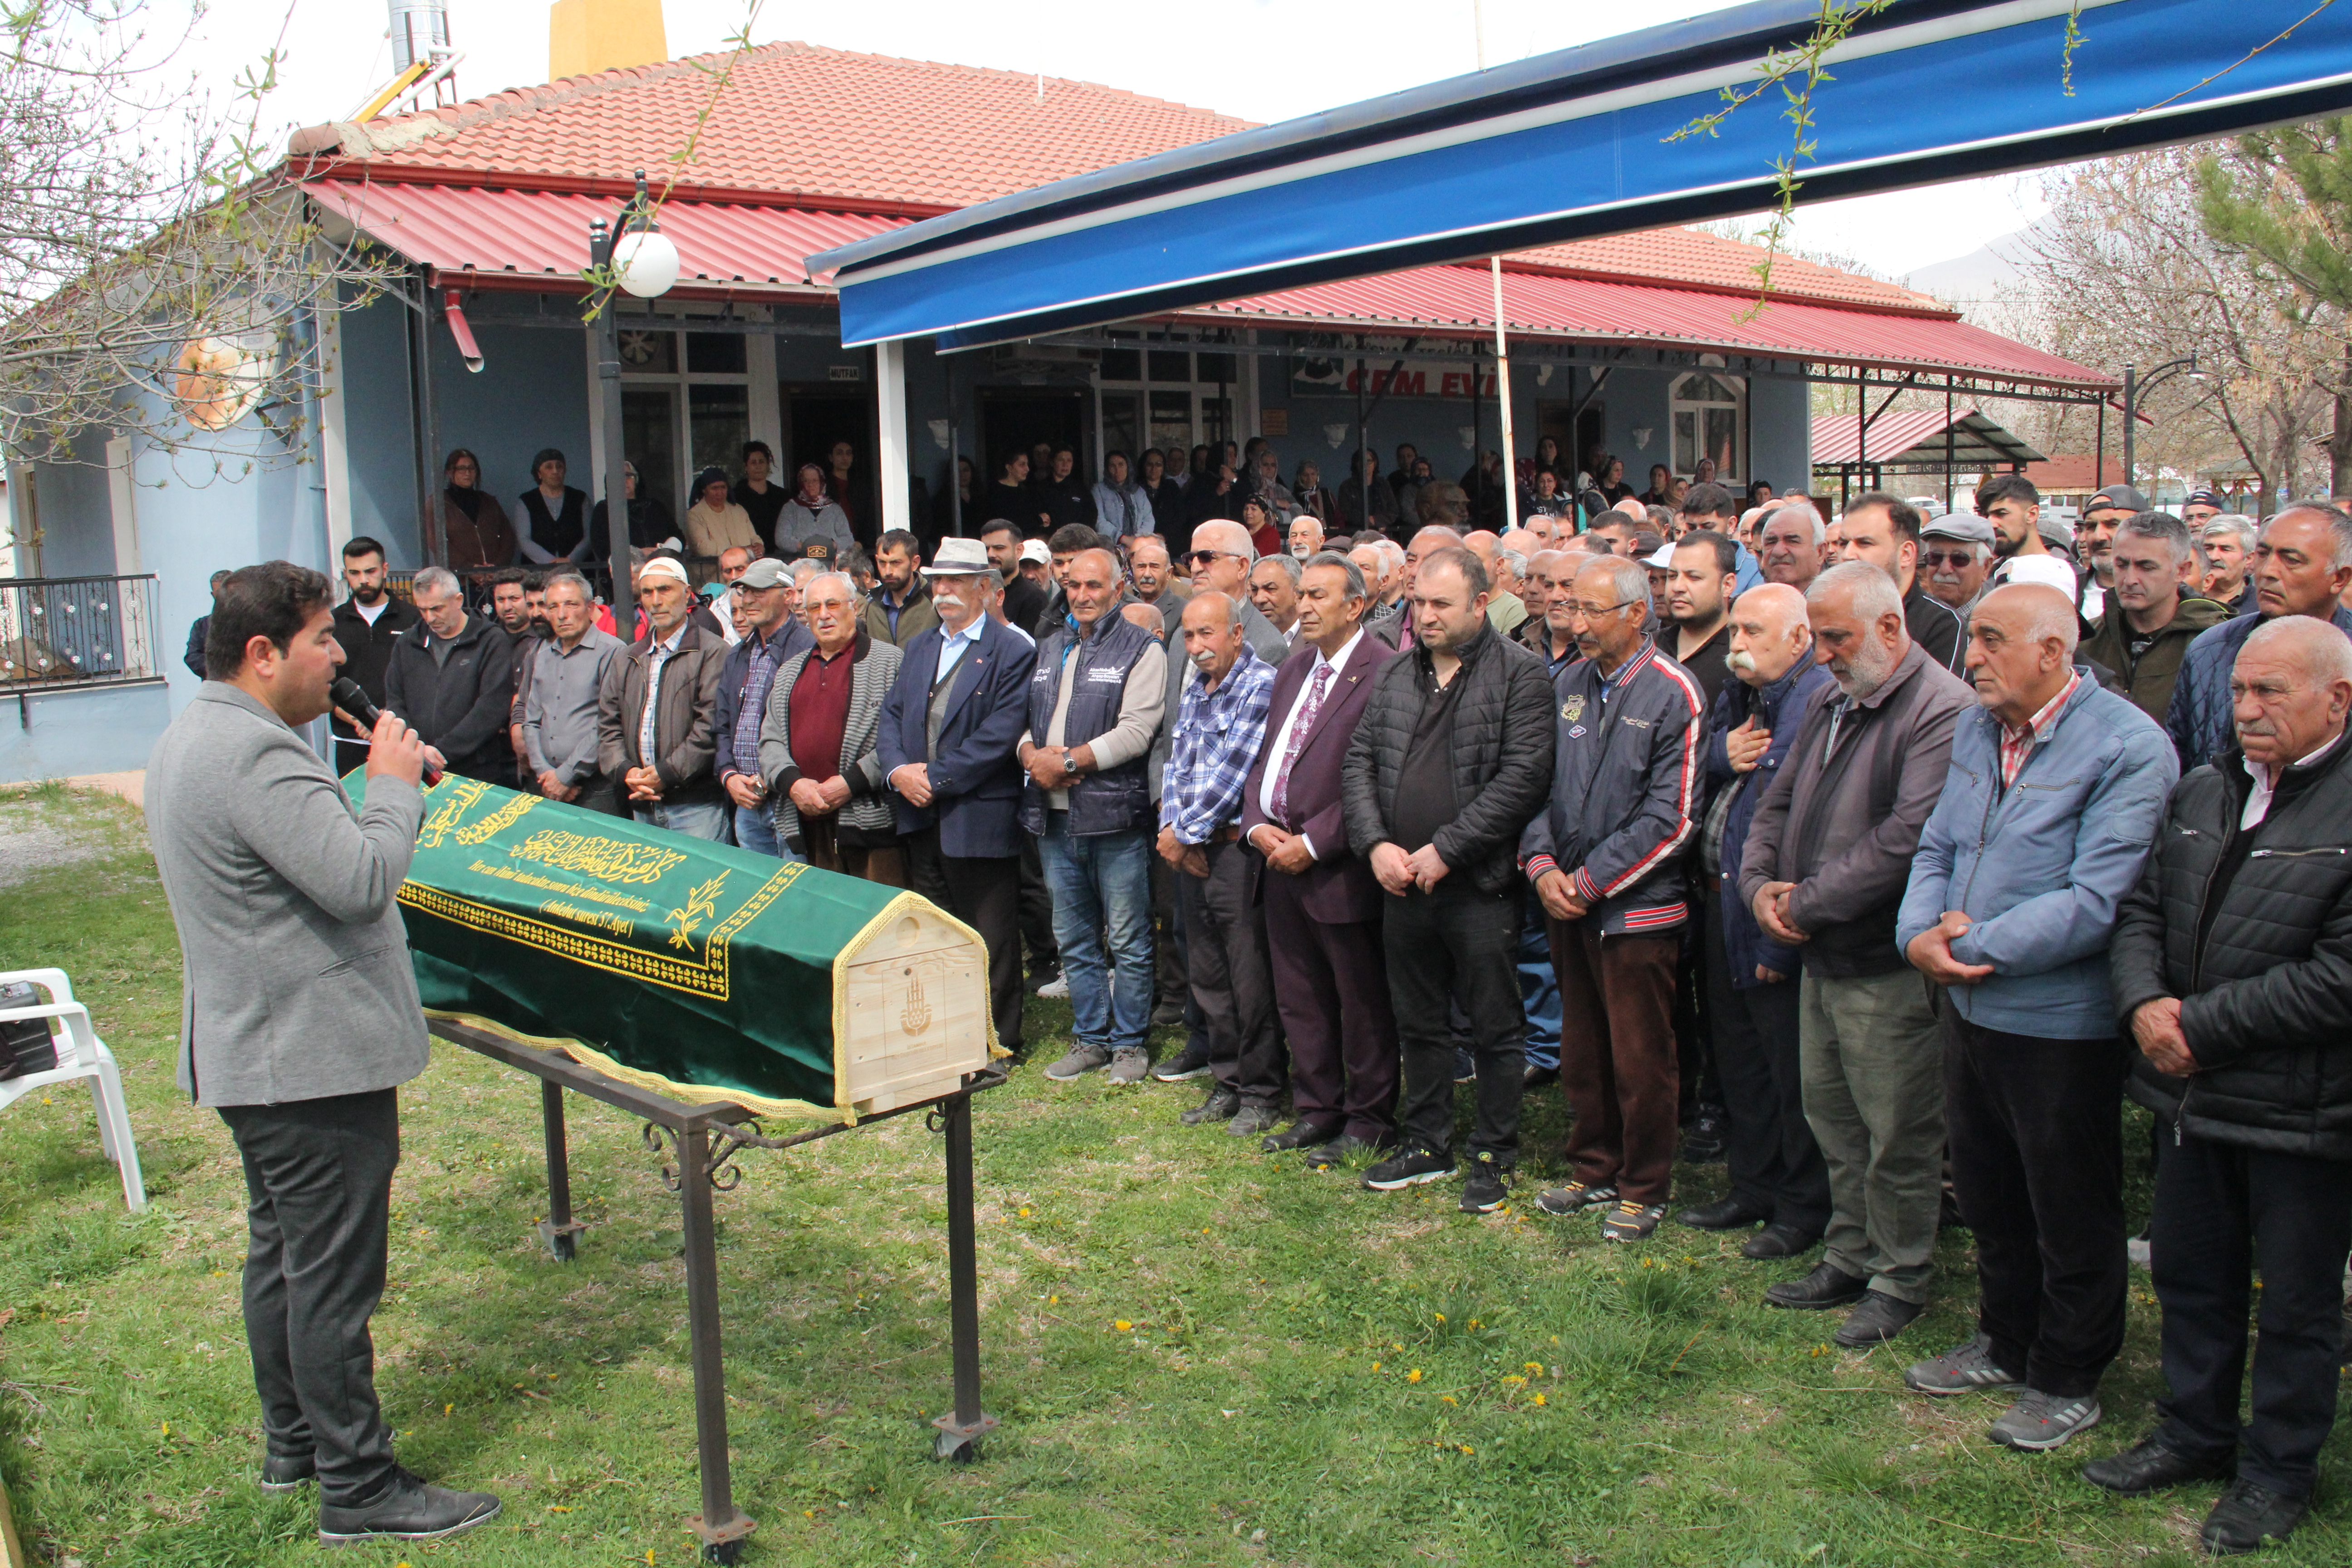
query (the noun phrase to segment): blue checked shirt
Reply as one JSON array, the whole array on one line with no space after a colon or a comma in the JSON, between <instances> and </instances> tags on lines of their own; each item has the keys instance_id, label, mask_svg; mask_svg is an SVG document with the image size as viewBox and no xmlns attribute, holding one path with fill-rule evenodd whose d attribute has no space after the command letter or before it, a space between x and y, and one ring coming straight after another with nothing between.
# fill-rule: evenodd
<instances>
[{"instance_id":1,"label":"blue checked shirt","mask_svg":"<svg viewBox=\"0 0 2352 1568\"><path fill-rule=\"evenodd\" d=\"M1199 679L1189 679L1183 690L1163 785L1160 821L1183 845L1204 845L1221 827L1240 818L1246 776L1264 742L1276 669L1244 644L1237 659L1213 694Z\"/></svg>"}]
</instances>

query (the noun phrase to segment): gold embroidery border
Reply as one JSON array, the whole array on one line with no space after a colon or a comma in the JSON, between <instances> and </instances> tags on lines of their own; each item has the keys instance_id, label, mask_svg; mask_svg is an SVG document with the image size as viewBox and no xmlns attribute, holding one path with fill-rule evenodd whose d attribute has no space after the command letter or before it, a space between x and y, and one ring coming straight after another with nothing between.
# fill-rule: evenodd
<instances>
[{"instance_id":1,"label":"gold embroidery border","mask_svg":"<svg viewBox=\"0 0 2352 1568\"><path fill-rule=\"evenodd\" d=\"M808 868L799 863L788 863L711 932L699 963L677 960L409 881L401 889L397 901L428 914L603 971L722 1001L730 998L730 940ZM843 1066L836 1042L836 1071Z\"/></svg>"},{"instance_id":2,"label":"gold embroidery border","mask_svg":"<svg viewBox=\"0 0 2352 1568\"><path fill-rule=\"evenodd\" d=\"M636 1088L671 1096L695 1105L734 1103L761 1116L820 1118L834 1114L828 1107L803 1100L770 1098L741 1089L716 1089L680 1082L657 1074L629 1068L573 1037L536 1037L478 1015L425 1008L425 1017L461 1024L529 1047L563 1055L600 1073Z\"/></svg>"}]
</instances>

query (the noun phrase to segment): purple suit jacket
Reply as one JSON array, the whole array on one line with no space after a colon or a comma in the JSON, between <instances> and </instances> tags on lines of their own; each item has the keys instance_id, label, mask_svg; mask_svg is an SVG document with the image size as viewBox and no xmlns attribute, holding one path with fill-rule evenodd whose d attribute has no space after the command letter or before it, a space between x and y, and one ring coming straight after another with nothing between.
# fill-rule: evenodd
<instances>
[{"instance_id":1,"label":"purple suit jacket","mask_svg":"<svg viewBox=\"0 0 2352 1568\"><path fill-rule=\"evenodd\" d=\"M1312 841L1318 858L1301 877L1303 906L1314 920L1337 925L1381 919L1384 896L1368 864L1349 845L1341 800L1342 764L1377 672L1399 651L1369 632L1362 637L1316 718L1289 778L1286 803L1293 820L1271 824L1286 831L1305 833ZM1265 742L1248 775L1240 827L1244 837L1269 820L1260 803L1267 770L1280 763L1272 752L1276 734L1305 687L1318 654L1313 646L1303 644L1277 668L1271 694ZM1261 875L1284 875L1261 868Z\"/></svg>"}]
</instances>

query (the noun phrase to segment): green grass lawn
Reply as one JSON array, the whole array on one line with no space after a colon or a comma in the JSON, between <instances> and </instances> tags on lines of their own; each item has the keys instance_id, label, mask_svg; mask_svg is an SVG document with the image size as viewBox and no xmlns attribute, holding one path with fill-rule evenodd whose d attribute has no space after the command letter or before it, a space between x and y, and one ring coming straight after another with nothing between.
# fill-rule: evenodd
<instances>
[{"instance_id":1,"label":"green grass lawn","mask_svg":"<svg viewBox=\"0 0 2352 1568\"><path fill-rule=\"evenodd\" d=\"M742 1187L717 1198L736 1495L760 1524L746 1561L864 1563L2019 1563L2186 1560L2214 1488L2124 1502L2080 1481L2079 1463L2138 1436L2158 1388L2154 1297L2136 1273L2129 1345L2105 1383L2106 1424L2065 1451L2026 1458L1984 1442L1997 1398L1930 1403L1901 1390L1902 1365L1968 1336L1974 1292L1965 1234L1946 1236L1937 1309L1896 1347L1854 1355L1827 1343L1835 1318L1763 1309L1759 1290L1801 1268L1744 1262L1728 1241L1669 1226L1648 1246L1604 1247L1593 1222L1458 1213L1452 1185L1384 1195L1176 1121L1199 1087L1049 1086L1034 1063L976 1103L985 1403L1004 1425L968 1468L927 1458L949 1385L941 1142L914 1116L782 1154L747 1152ZM32 821L89 839L96 858L0 888L0 965L65 967L121 1061L152 1205L129 1217L79 1091L19 1102L0 1124L0 1466L36 1562L234 1568L312 1561L313 1496L266 1500L252 1484L260 1445L238 1312L242 1185L226 1128L173 1089L178 949L134 813L110 801L49 793L0 804L0 830ZM550 1261L534 1233L544 1198L535 1082L437 1043L432 1069L403 1091L406 1157L395 1184L391 1284L376 1324L379 1383L404 1463L435 1479L502 1493L503 1519L445 1547L355 1549L355 1563L682 1564L694 1559L684 1519L698 1510L677 1211L634 1125L601 1106L572 1100L574 1189L588 1230L574 1264ZM2280 1562L2339 1564L2352 1557L2352 1469L2342 1436L2330 1447L2317 1512ZM1531 1100L1525 1133L1540 1172L1556 1165L1563 1114L1549 1090ZM1057 1055L1067 1010L1034 1005L1036 1061ZM1719 1194L1721 1167L1681 1170L1679 1200Z\"/></svg>"}]
</instances>

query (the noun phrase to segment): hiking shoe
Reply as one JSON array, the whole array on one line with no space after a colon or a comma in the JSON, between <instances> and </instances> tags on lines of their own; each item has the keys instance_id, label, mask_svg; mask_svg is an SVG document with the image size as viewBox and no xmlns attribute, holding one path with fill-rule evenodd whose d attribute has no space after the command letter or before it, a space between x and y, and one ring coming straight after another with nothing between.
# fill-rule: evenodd
<instances>
[{"instance_id":1,"label":"hiking shoe","mask_svg":"<svg viewBox=\"0 0 2352 1568\"><path fill-rule=\"evenodd\" d=\"M2076 1434L2099 1423L2103 1410L2095 1395L2070 1396L2047 1394L2029 1387L1989 1429L1988 1439L1999 1446L2024 1451L2040 1451L2058 1447Z\"/></svg>"},{"instance_id":2,"label":"hiking shoe","mask_svg":"<svg viewBox=\"0 0 2352 1568\"><path fill-rule=\"evenodd\" d=\"M1860 1301L1832 1336L1836 1344L1848 1348L1859 1348L1892 1341L1926 1311L1924 1304L1906 1300L1878 1290L1866 1289Z\"/></svg>"},{"instance_id":3,"label":"hiking shoe","mask_svg":"<svg viewBox=\"0 0 2352 1568\"><path fill-rule=\"evenodd\" d=\"M1623 1200L1614 1205L1603 1219L1601 1229L1602 1240L1610 1242L1628 1242L1646 1238L1654 1233L1664 1215L1664 1204L1644 1205L1630 1200Z\"/></svg>"},{"instance_id":4,"label":"hiking shoe","mask_svg":"<svg viewBox=\"0 0 2352 1568\"><path fill-rule=\"evenodd\" d=\"M1392 1191L1440 1180L1453 1173L1455 1167L1453 1160L1416 1145L1372 1166L1364 1175L1362 1185L1371 1190Z\"/></svg>"},{"instance_id":5,"label":"hiking shoe","mask_svg":"<svg viewBox=\"0 0 2352 1568\"><path fill-rule=\"evenodd\" d=\"M2201 1457L2173 1448L2153 1435L2124 1451L2088 1462L2082 1471L2084 1480L2122 1496L2139 1496L2197 1480L2235 1478L2234 1452L2228 1451Z\"/></svg>"},{"instance_id":6,"label":"hiking shoe","mask_svg":"<svg viewBox=\"0 0 2352 1568\"><path fill-rule=\"evenodd\" d=\"M1034 994L1041 998L1065 1000L1070 996L1069 982L1066 973L1057 973L1053 978L1039 985Z\"/></svg>"},{"instance_id":7,"label":"hiking shoe","mask_svg":"<svg viewBox=\"0 0 2352 1568\"><path fill-rule=\"evenodd\" d=\"M1078 1044L1061 1058L1047 1068L1045 1077L1055 1081L1070 1081L1105 1066L1112 1060L1112 1052L1099 1046Z\"/></svg>"},{"instance_id":8,"label":"hiking shoe","mask_svg":"<svg viewBox=\"0 0 2352 1568\"><path fill-rule=\"evenodd\" d=\"M315 1479L316 1469L314 1455L287 1456L266 1454L257 1483L263 1492L275 1494L297 1491L303 1484Z\"/></svg>"},{"instance_id":9,"label":"hiking shoe","mask_svg":"<svg viewBox=\"0 0 2352 1568\"><path fill-rule=\"evenodd\" d=\"M1142 1081L1149 1072L1150 1063L1148 1050L1139 1047L1118 1047L1113 1054L1106 1078L1108 1082L1119 1085L1131 1085Z\"/></svg>"},{"instance_id":10,"label":"hiking shoe","mask_svg":"<svg viewBox=\"0 0 2352 1568\"><path fill-rule=\"evenodd\" d=\"M1261 1137L1277 1128L1280 1120L1277 1109L1267 1105L1243 1105L1228 1123L1226 1131L1229 1135L1238 1138Z\"/></svg>"},{"instance_id":11,"label":"hiking shoe","mask_svg":"<svg viewBox=\"0 0 2352 1568\"><path fill-rule=\"evenodd\" d=\"M2200 1542L2207 1552L2215 1555L2249 1553L2259 1550L2265 1542L2286 1540L2308 1510L2308 1500L2292 1498L2240 1479L2220 1498L2200 1530Z\"/></svg>"},{"instance_id":12,"label":"hiking shoe","mask_svg":"<svg viewBox=\"0 0 2352 1568\"><path fill-rule=\"evenodd\" d=\"M1497 1164L1491 1152L1481 1152L1470 1163L1459 1207L1465 1213L1491 1213L1502 1206L1507 1199L1507 1183L1515 1173L1513 1168Z\"/></svg>"},{"instance_id":13,"label":"hiking shoe","mask_svg":"<svg viewBox=\"0 0 2352 1568\"><path fill-rule=\"evenodd\" d=\"M1213 1121L1223 1121L1233 1118L1240 1110L1240 1101L1236 1092L1221 1085L1213 1085L1207 1097L1197 1106L1181 1114L1180 1120L1184 1125L1192 1126Z\"/></svg>"},{"instance_id":14,"label":"hiking shoe","mask_svg":"<svg viewBox=\"0 0 2352 1568\"><path fill-rule=\"evenodd\" d=\"M1537 1206L1546 1214L1563 1216L1576 1214L1585 1209L1612 1204L1618 1200L1617 1189L1610 1184L1590 1184L1580 1182L1572 1182L1565 1186L1543 1191L1536 1200Z\"/></svg>"},{"instance_id":15,"label":"hiking shoe","mask_svg":"<svg viewBox=\"0 0 2352 1568\"><path fill-rule=\"evenodd\" d=\"M1939 1356L1914 1363L1904 1373L1904 1382L1911 1390L1937 1397L1986 1390L2023 1387L2022 1379L2000 1366L1991 1356L1990 1335L1979 1333L1969 1341Z\"/></svg>"},{"instance_id":16,"label":"hiking shoe","mask_svg":"<svg viewBox=\"0 0 2352 1568\"><path fill-rule=\"evenodd\" d=\"M377 1499L364 1505L320 1505L318 1533L321 1545L341 1545L371 1540L415 1541L441 1539L467 1531L499 1515L500 1500L490 1493L457 1491L425 1484L404 1470L394 1468L392 1482Z\"/></svg>"},{"instance_id":17,"label":"hiking shoe","mask_svg":"<svg viewBox=\"0 0 2352 1568\"><path fill-rule=\"evenodd\" d=\"M1176 1082L1206 1076L1211 1070L1209 1050L1205 1044L1189 1045L1176 1055L1162 1061L1150 1074L1157 1081Z\"/></svg>"}]
</instances>

